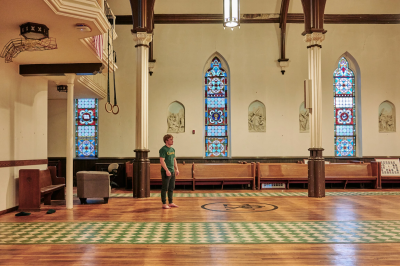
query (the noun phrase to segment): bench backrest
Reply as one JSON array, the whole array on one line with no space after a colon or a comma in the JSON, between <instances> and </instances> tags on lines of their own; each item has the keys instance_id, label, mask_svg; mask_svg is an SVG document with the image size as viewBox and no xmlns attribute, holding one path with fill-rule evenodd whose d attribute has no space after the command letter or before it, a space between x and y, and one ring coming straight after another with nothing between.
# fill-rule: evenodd
<instances>
[{"instance_id":1,"label":"bench backrest","mask_svg":"<svg viewBox=\"0 0 400 266\"><path fill-rule=\"evenodd\" d=\"M133 177L133 163L129 162L125 162L125 169L126 177L130 178Z\"/></svg>"},{"instance_id":2,"label":"bench backrest","mask_svg":"<svg viewBox=\"0 0 400 266\"><path fill-rule=\"evenodd\" d=\"M192 164L185 164L185 165L178 163L178 167L180 174L179 173L179 178L192 178ZM152 164L154 163L150 164L150 179L157 179L161 178L161 164Z\"/></svg>"},{"instance_id":3,"label":"bench backrest","mask_svg":"<svg viewBox=\"0 0 400 266\"><path fill-rule=\"evenodd\" d=\"M199 177L255 177L255 164L194 164L194 178Z\"/></svg>"},{"instance_id":4,"label":"bench backrest","mask_svg":"<svg viewBox=\"0 0 400 266\"><path fill-rule=\"evenodd\" d=\"M258 170L258 177L272 177L293 176L298 176L307 177L308 175L308 165L306 164L290 163L259 163L257 164Z\"/></svg>"},{"instance_id":5,"label":"bench backrest","mask_svg":"<svg viewBox=\"0 0 400 266\"><path fill-rule=\"evenodd\" d=\"M326 177L331 176L373 176L373 172L370 163L365 163L361 164L357 163L358 164L333 164L325 165L325 175Z\"/></svg>"},{"instance_id":6,"label":"bench backrest","mask_svg":"<svg viewBox=\"0 0 400 266\"><path fill-rule=\"evenodd\" d=\"M40 188L53 185L52 184L52 180L50 172L50 170L48 169L44 170L39 170L39 186Z\"/></svg>"}]
</instances>

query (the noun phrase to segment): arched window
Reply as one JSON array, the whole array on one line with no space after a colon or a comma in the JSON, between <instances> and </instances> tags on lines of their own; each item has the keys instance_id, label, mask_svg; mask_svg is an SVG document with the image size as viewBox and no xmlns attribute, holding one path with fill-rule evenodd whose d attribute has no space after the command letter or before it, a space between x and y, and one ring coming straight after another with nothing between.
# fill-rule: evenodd
<instances>
[{"instance_id":1,"label":"arched window","mask_svg":"<svg viewBox=\"0 0 400 266\"><path fill-rule=\"evenodd\" d=\"M349 68L349 64L345 57L341 57L338 64L338 68L334 72L334 104L335 126L335 155L339 157L351 157L356 156L356 117L355 84L355 77L353 71Z\"/></svg>"},{"instance_id":2,"label":"arched window","mask_svg":"<svg viewBox=\"0 0 400 266\"><path fill-rule=\"evenodd\" d=\"M204 91L205 95L205 157L228 157L228 80L227 73L221 66L221 61L218 57L214 57L211 62L210 68L206 70L205 77Z\"/></svg>"},{"instance_id":3,"label":"arched window","mask_svg":"<svg viewBox=\"0 0 400 266\"><path fill-rule=\"evenodd\" d=\"M75 126L76 136L75 134L76 157L98 157L98 99L75 99L75 110L76 114L75 121L76 121Z\"/></svg>"}]
</instances>

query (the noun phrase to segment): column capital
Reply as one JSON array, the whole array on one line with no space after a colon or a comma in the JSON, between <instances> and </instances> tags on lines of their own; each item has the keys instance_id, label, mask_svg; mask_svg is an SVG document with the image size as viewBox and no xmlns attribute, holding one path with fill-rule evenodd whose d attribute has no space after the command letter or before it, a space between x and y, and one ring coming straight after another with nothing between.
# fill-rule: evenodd
<instances>
[{"instance_id":1,"label":"column capital","mask_svg":"<svg viewBox=\"0 0 400 266\"><path fill-rule=\"evenodd\" d=\"M325 38L325 34L318 32L313 32L315 33L307 34L304 36L304 40L307 44L309 46L320 46L322 42Z\"/></svg>"},{"instance_id":2,"label":"column capital","mask_svg":"<svg viewBox=\"0 0 400 266\"><path fill-rule=\"evenodd\" d=\"M74 84L74 79L75 81L76 74L65 74L65 75L67 79L67 84Z\"/></svg>"},{"instance_id":3,"label":"column capital","mask_svg":"<svg viewBox=\"0 0 400 266\"><path fill-rule=\"evenodd\" d=\"M148 47L150 42L152 41L152 34L150 34L146 32L139 32L133 33L132 31L133 39L136 43L136 46L146 46Z\"/></svg>"}]
</instances>

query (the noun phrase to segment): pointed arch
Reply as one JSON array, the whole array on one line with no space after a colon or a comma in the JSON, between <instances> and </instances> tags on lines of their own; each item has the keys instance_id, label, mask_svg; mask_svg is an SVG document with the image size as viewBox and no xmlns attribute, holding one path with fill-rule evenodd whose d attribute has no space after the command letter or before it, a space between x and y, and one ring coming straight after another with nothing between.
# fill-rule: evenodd
<instances>
[{"instance_id":1,"label":"pointed arch","mask_svg":"<svg viewBox=\"0 0 400 266\"><path fill-rule=\"evenodd\" d=\"M185 108L183 104L178 101L174 101L168 106L167 115L167 133L184 133L185 131Z\"/></svg>"},{"instance_id":2,"label":"pointed arch","mask_svg":"<svg viewBox=\"0 0 400 266\"><path fill-rule=\"evenodd\" d=\"M249 132L266 132L266 108L264 104L260 101L256 100L251 103L250 104L248 108L248 128Z\"/></svg>"},{"instance_id":3,"label":"pointed arch","mask_svg":"<svg viewBox=\"0 0 400 266\"><path fill-rule=\"evenodd\" d=\"M230 97L229 66L223 56L219 53L215 51L207 60L203 70L204 113L205 125L204 136L205 157L229 157L230 153L229 149L230 145L230 103L229 99Z\"/></svg>"},{"instance_id":4,"label":"pointed arch","mask_svg":"<svg viewBox=\"0 0 400 266\"><path fill-rule=\"evenodd\" d=\"M349 157L362 156L362 145L361 104L361 80L360 69L356 60L350 53L346 52L337 59L335 70L333 71L334 87L334 109L335 119L334 134L335 156L342 157Z\"/></svg>"},{"instance_id":5,"label":"pointed arch","mask_svg":"<svg viewBox=\"0 0 400 266\"><path fill-rule=\"evenodd\" d=\"M396 114L395 105L391 102L387 100L382 102L379 106L379 132L382 133L389 133L396 132Z\"/></svg>"}]
</instances>

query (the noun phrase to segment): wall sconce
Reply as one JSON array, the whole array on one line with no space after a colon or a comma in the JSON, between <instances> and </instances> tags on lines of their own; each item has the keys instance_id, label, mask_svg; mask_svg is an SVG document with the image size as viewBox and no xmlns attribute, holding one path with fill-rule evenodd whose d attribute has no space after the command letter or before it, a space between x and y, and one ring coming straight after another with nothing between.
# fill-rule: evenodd
<instances>
[{"instance_id":1,"label":"wall sconce","mask_svg":"<svg viewBox=\"0 0 400 266\"><path fill-rule=\"evenodd\" d=\"M62 92L68 92L68 86L66 85L57 85L57 91Z\"/></svg>"},{"instance_id":2,"label":"wall sconce","mask_svg":"<svg viewBox=\"0 0 400 266\"><path fill-rule=\"evenodd\" d=\"M239 22L240 14L240 0L224 0L223 5L225 6L223 7L224 13L224 20L223 25L225 30L225 27L230 27L233 31L233 28L239 26L240 29L240 20Z\"/></svg>"},{"instance_id":3,"label":"wall sconce","mask_svg":"<svg viewBox=\"0 0 400 266\"><path fill-rule=\"evenodd\" d=\"M24 24L20 25L20 34L26 38L24 39L30 39L39 40L50 37L49 36L49 30L47 26L46 25L28 22Z\"/></svg>"}]
</instances>

